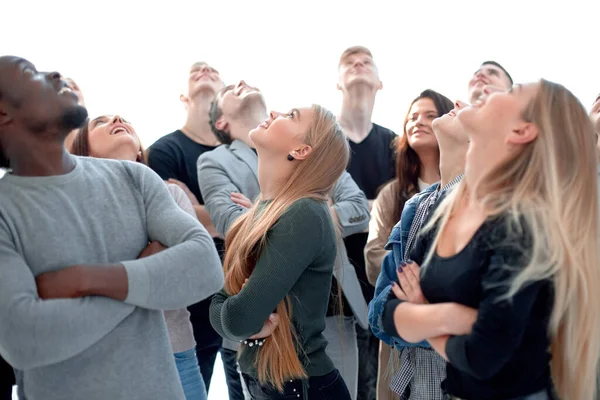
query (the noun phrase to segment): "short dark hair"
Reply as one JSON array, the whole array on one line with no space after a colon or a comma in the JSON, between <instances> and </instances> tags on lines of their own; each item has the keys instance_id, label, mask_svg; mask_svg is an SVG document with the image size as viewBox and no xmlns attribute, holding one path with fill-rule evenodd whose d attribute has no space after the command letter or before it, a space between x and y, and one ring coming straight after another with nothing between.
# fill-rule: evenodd
<instances>
[{"instance_id":1,"label":"short dark hair","mask_svg":"<svg viewBox=\"0 0 600 400\"><path fill-rule=\"evenodd\" d=\"M223 144L232 144L231 136L227 131L221 130L216 127L216 123L223 114L222 110L219 106L218 101L220 97L228 90L231 90L235 85L228 85L220 90L215 97L211 103L209 111L209 123L212 131L216 138Z\"/></svg>"},{"instance_id":2,"label":"short dark hair","mask_svg":"<svg viewBox=\"0 0 600 400\"><path fill-rule=\"evenodd\" d=\"M501 69L505 74L509 80L511 85L515 84L514 83L513 80L511 76L508 72L502 65L495 61L490 61L484 61L481 65L482 68L485 65L493 65Z\"/></svg>"}]
</instances>

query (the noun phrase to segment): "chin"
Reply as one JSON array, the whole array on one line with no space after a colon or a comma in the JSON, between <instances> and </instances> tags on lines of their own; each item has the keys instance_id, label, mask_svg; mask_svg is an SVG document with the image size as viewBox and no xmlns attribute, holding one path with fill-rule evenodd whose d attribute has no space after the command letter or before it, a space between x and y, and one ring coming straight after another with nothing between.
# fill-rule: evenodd
<instances>
[{"instance_id":1,"label":"chin","mask_svg":"<svg viewBox=\"0 0 600 400\"><path fill-rule=\"evenodd\" d=\"M80 105L76 105L71 107L64 111L60 118L59 125L68 132L70 132L75 129L81 128L86 121L88 117L88 113L86 108Z\"/></svg>"}]
</instances>

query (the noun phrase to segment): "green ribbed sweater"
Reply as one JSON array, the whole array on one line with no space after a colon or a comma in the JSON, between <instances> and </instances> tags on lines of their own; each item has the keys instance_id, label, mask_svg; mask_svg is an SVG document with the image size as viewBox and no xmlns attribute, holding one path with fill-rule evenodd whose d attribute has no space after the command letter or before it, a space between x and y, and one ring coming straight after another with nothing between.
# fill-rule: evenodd
<instances>
[{"instance_id":1,"label":"green ribbed sweater","mask_svg":"<svg viewBox=\"0 0 600 400\"><path fill-rule=\"evenodd\" d=\"M325 320L336 253L335 231L327 204L311 199L300 199L291 205L267 234L266 244L247 283L237 295L230 296L224 291L217 293L213 298L210 309L211 324L220 335L228 339L240 341L260 332L265 322L278 304L286 295L290 295L293 315L292 320L298 334L302 351L299 355L308 376L322 376L332 371L334 367L332 362L325 352L327 342L322 334L325 327ZM241 371L253 377L257 376L254 366L254 360L261 347L243 345L239 361Z\"/></svg>"}]
</instances>

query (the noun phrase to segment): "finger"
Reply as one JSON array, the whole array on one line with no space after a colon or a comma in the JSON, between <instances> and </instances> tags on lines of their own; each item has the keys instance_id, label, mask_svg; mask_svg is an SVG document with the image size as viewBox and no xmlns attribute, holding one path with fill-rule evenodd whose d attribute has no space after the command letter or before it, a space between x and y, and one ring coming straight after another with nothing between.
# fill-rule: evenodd
<instances>
[{"instance_id":1,"label":"finger","mask_svg":"<svg viewBox=\"0 0 600 400\"><path fill-rule=\"evenodd\" d=\"M406 263L402 262L398 267L396 271L398 279L404 293L409 294L412 292L412 287L410 282L407 276L405 271L407 267Z\"/></svg>"},{"instance_id":2,"label":"finger","mask_svg":"<svg viewBox=\"0 0 600 400\"><path fill-rule=\"evenodd\" d=\"M392 290L394 294L398 299L406 301L408 300L408 298L404 292L397 283L393 282L392 283Z\"/></svg>"},{"instance_id":3,"label":"finger","mask_svg":"<svg viewBox=\"0 0 600 400\"><path fill-rule=\"evenodd\" d=\"M411 272L414 276L417 282L420 282L420 268L418 264L414 263L410 264L408 264L408 267Z\"/></svg>"}]
</instances>

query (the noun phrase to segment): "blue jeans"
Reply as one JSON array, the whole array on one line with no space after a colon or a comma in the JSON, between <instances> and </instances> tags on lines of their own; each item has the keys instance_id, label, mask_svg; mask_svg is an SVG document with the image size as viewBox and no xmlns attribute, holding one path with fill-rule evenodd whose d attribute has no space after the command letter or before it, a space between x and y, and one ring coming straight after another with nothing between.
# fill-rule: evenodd
<instances>
[{"instance_id":1,"label":"blue jeans","mask_svg":"<svg viewBox=\"0 0 600 400\"><path fill-rule=\"evenodd\" d=\"M184 392L187 400L207 400L208 395L205 386L200 370L197 359L195 349L190 349L190 350L174 354L176 365Z\"/></svg>"}]
</instances>

